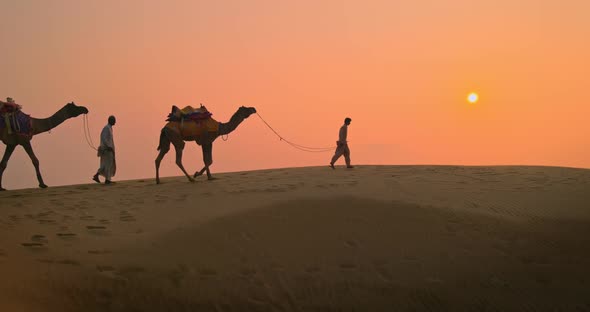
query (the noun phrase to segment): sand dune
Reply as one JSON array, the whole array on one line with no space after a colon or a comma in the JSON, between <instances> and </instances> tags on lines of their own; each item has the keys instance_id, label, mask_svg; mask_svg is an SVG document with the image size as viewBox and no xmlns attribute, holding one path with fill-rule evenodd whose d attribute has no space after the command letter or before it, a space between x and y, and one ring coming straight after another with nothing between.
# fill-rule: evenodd
<instances>
[{"instance_id":1,"label":"sand dune","mask_svg":"<svg viewBox=\"0 0 590 312\"><path fill-rule=\"evenodd\" d=\"M124 181L110 187L94 184L0 192L0 311L499 311L590 311L590 170L552 167L360 166L351 170L313 167L218 174L219 180L190 183L184 178L165 178L162 185L155 185L153 179Z\"/></svg>"}]
</instances>

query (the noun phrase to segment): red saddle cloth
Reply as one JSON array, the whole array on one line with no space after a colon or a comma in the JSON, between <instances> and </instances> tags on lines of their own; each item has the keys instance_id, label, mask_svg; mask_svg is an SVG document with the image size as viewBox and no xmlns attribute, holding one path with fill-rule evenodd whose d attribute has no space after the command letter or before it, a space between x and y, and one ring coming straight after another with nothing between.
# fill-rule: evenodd
<instances>
[{"instance_id":1,"label":"red saddle cloth","mask_svg":"<svg viewBox=\"0 0 590 312\"><path fill-rule=\"evenodd\" d=\"M21 106L15 103L7 102L0 101L0 115L4 115L8 113L12 113L20 110L21 108Z\"/></svg>"}]
</instances>

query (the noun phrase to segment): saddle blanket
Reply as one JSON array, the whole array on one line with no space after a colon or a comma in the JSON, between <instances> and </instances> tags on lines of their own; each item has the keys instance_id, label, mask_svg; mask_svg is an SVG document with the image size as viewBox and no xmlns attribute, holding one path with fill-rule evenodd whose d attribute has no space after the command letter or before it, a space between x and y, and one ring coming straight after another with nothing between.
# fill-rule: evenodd
<instances>
[{"instance_id":1,"label":"saddle blanket","mask_svg":"<svg viewBox=\"0 0 590 312\"><path fill-rule=\"evenodd\" d=\"M217 133L219 129L219 123L212 118L207 118L209 119L198 121L189 120L187 121L174 121L168 122L167 127L180 133L183 138L193 138L198 137L202 135L206 132Z\"/></svg>"},{"instance_id":2,"label":"saddle blanket","mask_svg":"<svg viewBox=\"0 0 590 312\"><path fill-rule=\"evenodd\" d=\"M19 110L13 113L9 113L0 115L0 129L4 129L8 127L8 134L16 134L28 137L32 137L32 121L30 115L28 115Z\"/></svg>"}]
</instances>

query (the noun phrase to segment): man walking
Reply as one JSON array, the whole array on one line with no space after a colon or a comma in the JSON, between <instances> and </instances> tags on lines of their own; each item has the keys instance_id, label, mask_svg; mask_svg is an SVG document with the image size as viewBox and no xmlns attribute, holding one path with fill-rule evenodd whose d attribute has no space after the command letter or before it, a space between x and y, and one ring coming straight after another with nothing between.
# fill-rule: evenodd
<instances>
[{"instance_id":1,"label":"man walking","mask_svg":"<svg viewBox=\"0 0 590 312\"><path fill-rule=\"evenodd\" d=\"M339 133L339 139L337 142L337 147L334 155L330 163L330 167L335 170L334 164L343 154L344 156L347 168L354 168L350 163L350 152L349 148L347 144L347 129L351 122L351 118L346 117L344 121L344 125L340 128Z\"/></svg>"},{"instance_id":2,"label":"man walking","mask_svg":"<svg viewBox=\"0 0 590 312\"><path fill-rule=\"evenodd\" d=\"M99 179L99 175L105 176L105 184L115 183L110 180L115 175L116 171L115 148L114 143L112 126L114 126L116 122L115 116L110 116L108 119L108 123L103 129L101 133L100 146L99 145L97 156L101 157L100 158L100 167L97 172L92 179L98 183L101 183Z\"/></svg>"}]
</instances>

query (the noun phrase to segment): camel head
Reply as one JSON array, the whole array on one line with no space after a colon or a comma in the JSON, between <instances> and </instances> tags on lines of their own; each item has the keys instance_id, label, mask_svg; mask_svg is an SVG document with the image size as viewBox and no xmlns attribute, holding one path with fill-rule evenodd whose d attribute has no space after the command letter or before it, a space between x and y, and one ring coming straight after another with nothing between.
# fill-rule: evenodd
<instances>
[{"instance_id":1,"label":"camel head","mask_svg":"<svg viewBox=\"0 0 590 312\"><path fill-rule=\"evenodd\" d=\"M66 104L64 108L65 108L68 113L73 117L76 117L82 114L86 114L89 112L87 108L82 106L78 106L73 102L69 102L71 103Z\"/></svg>"},{"instance_id":2,"label":"camel head","mask_svg":"<svg viewBox=\"0 0 590 312\"><path fill-rule=\"evenodd\" d=\"M253 107L249 107L241 106L238 110L238 112L244 119L249 117L252 114L256 113L256 109Z\"/></svg>"}]
</instances>

